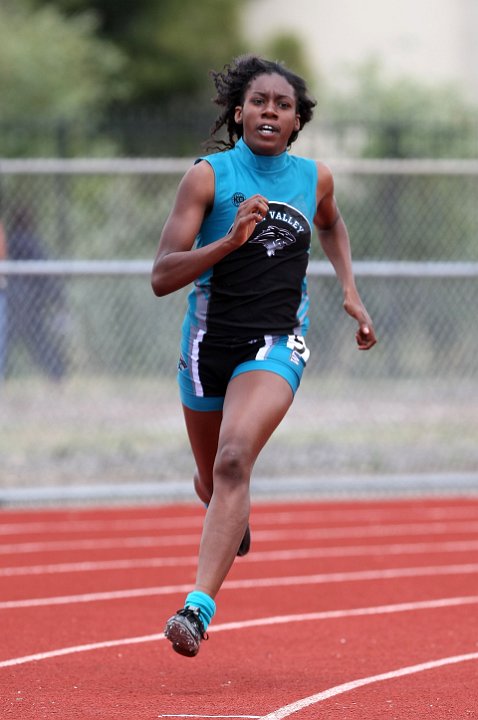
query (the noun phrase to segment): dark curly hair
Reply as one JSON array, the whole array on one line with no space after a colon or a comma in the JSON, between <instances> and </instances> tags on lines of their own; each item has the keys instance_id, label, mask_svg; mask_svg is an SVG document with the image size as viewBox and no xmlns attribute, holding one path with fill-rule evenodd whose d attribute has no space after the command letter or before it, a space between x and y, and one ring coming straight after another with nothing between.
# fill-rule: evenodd
<instances>
[{"instance_id":1,"label":"dark curly hair","mask_svg":"<svg viewBox=\"0 0 478 720\"><path fill-rule=\"evenodd\" d=\"M235 123L234 116L236 107L243 105L246 92L252 80L261 75L275 73L284 77L294 89L296 97L297 109L300 119L300 129L292 133L288 141L289 146L295 141L305 124L311 120L316 103L309 95L305 81L287 68L282 63L266 60L256 55L249 54L237 57L232 64L227 64L221 72L211 71L212 76L217 92L213 102L223 108L212 127L210 134L215 147L219 149L231 149L243 133L242 125ZM213 138L224 125L227 130L229 142Z\"/></svg>"}]
</instances>

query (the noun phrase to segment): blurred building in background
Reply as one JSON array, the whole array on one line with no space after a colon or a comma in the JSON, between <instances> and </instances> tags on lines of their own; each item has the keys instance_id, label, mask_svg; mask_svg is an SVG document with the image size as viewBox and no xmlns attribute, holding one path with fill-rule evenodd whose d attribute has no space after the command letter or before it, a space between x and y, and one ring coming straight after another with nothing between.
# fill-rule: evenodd
<instances>
[{"instance_id":1,"label":"blurred building in background","mask_svg":"<svg viewBox=\"0 0 478 720\"><path fill-rule=\"evenodd\" d=\"M346 68L372 57L379 58L386 70L395 75L408 75L430 83L457 83L463 86L474 100L478 100L478 0L360 0L336 0L332 3L325 0L297 0L292 4L286 0L251 0L244 18L244 34L259 44L274 36L293 32L304 40L307 57L319 76L326 77L329 83L344 81Z\"/></svg>"}]
</instances>

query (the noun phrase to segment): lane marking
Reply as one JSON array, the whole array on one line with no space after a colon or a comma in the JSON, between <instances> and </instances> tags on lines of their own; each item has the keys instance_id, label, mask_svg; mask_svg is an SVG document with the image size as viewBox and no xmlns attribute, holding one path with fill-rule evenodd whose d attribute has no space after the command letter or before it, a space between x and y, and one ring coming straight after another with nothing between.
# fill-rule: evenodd
<instances>
[{"instance_id":1,"label":"lane marking","mask_svg":"<svg viewBox=\"0 0 478 720\"><path fill-rule=\"evenodd\" d=\"M355 520L378 521L397 519L402 520L404 515L408 518L415 516L420 519L430 518L434 520L474 518L478 518L478 506L466 506L452 507L429 507L377 508L350 510L330 509L326 507L309 510L266 512L253 512L251 519L255 525L265 524L272 525L289 524L301 524L306 522L343 521L349 519ZM0 535L18 534L55 533L65 532L76 533L88 531L156 529L161 530L172 528L202 526L204 519L202 515L153 518L134 518L74 519L68 520L60 519L5 522L0 525Z\"/></svg>"},{"instance_id":2,"label":"lane marking","mask_svg":"<svg viewBox=\"0 0 478 720\"><path fill-rule=\"evenodd\" d=\"M180 556L176 557L167 557L143 558L123 560L59 563L47 565L9 567L0 569L0 576L10 577L11 576L21 576L54 574L111 570L117 570L188 566L197 564L197 556L189 556L183 557Z\"/></svg>"},{"instance_id":3,"label":"lane marking","mask_svg":"<svg viewBox=\"0 0 478 720\"><path fill-rule=\"evenodd\" d=\"M342 684L282 707L266 715L262 716L260 720L282 720L299 711L305 708L319 703L341 694L357 689L364 686L388 680L395 679L409 675L450 665L469 661L478 660L478 652L452 656L401 668L391 671L368 677L362 678Z\"/></svg>"},{"instance_id":4,"label":"lane marking","mask_svg":"<svg viewBox=\"0 0 478 720\"><path fill-rule=\"evenodd\" d=\"M478 540L474 541L457 541L430 543L402 543L387 545L341 546L323 548L307 548L294 550L256 551L241 560L241 564L247 564L277 561L278 562L302 559L353 557L365 557L377 555L432 554L467 552L478 550ZM166 567L193 566L197 565L197 556L186 556L119 559L115 560L55 563L46 565L18 566L0 568L0 577L39 575L114 570Z\"/></svg>"},{"instance_id":5,"label":"lane marking","mask_svg":"<svg viewBox=\"0 0 478 720\"><path fill-rule=\"evenodd\" d=\"M159 718L195 718L199 720L206 718L228 719L229 718L235 719L248 718L253 719L260 720L260 716L256 715L215 715L193 714L162 714L157 716Z\"/></svg>"},{"instance_id":6,"label":"lane marking","mask_svg":"<svg viewBox=\"0 0 478 720\"><path fill-rule=\"evenodd\" d=\"M110 532L115 531L157 530L172 529L182 527L189 528L202 526L205 517L198 515L177 517L161 518L135 518L130 520L126 519L84 520L78 519L66 520L39 521L16 523L5 523L0 526L0 535L23 534L40 534L77 533L106 531Z\"/></svg>"},{"instance_id":7,"label":"lane marking","mask_svg":"<svg viewBox=\"0 0 478 720\"><path fill-rule=\"evenodd\" d=\"M118 640L106 641L62 648L50 651L37 653L21 657L8 659L0 662L0 668L10 667L27 664L33 662L45 660L94 650L111 648L157 641L165 639L163 633L157 633L157 634L127 638L123 638Z\"/></svg>"},{"instance_id":8,"label":"lane marking","mask_svg":"<svg viewBox=\"0 0 478 720\"><path fill-rule=\"evenodd\" d=\"M296 585L308 585L376 580L386 580L410 577L421 577L455 575L465 575L478 573L478 563L454 565L415 567L328 573L323 573L311 575L227 580L222 585L222 590L255 589L262 587L288 587ZM0 602L0 610L51 606L93 602L166 595L189 592L191 583L178 585L158 586L62 596L44 597L4 601Z\"/></svg>"},{"instance_id":9,"label":"lane marking","mask_svg":"<svg viewBox=\"0 0 478 720\"><path fill-rule=\"evenodd\" d=\"M305 529L275 530L254 530L254 543L296 539L300 531L300 540L307 540L351 538L392 537L399 535L445 535L478 533L478 522L461 522L451 523L435 522L429 523L387 525ZM35 542L0 544L0 554L16 554L76 550L87 550L144 547L198 546L201 534L196 534L161 536L145 536L126 538L96 538L80 540L66 540Z\"/></svg>"},{"instance_id":10,"label":"lane marking","mask_svg":"<svg viewBox=\"0 0 478 720\"><path fill-rule=\"evenodd\" d=\"M401 603L369 607L338 610L323 611L311 613L277 616L225 623L213 626L208 630L210 634L227 631L284 624L368 616L444 608L478 604L478 596L463 596L432 600ZM154 634L99 642L67 647L58 649L0 661L0 668L11 667L30 663L89 651L143 643L161 641L165 639L163 633Z\"/></svg>"},{"instance_id":11,"label":"lane marking","mask_svg":"<svg viewBox=\"0 0 478 720\"><path fill-rule=\"evenodd\" d=\"M56 541L34 542L0 545L0 554L16 554L63 551L106 549L146 547L198 546L200 538L200 533L192 535L164 536L151 536L124 538L102 538L68 541L69 540Z\"/></svg>"}]
</instances>

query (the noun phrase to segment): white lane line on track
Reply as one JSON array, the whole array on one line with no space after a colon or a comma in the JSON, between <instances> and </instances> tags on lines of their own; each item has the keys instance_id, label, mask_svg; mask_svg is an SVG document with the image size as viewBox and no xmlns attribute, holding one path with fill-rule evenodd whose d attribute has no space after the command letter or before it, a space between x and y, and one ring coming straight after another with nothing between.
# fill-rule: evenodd
<instances>
[{"instance_id":1,"label":"white lane line on track","mask_svg":"<svg viewBox=\"0 0 478 720\"><path fill-rule=\"evenodd\" d=\"M219 624L208 629L209 634L227 631L284 624L368 616L454 607L478 604L478 596L464 596L424 601L410 602L368 607L325 611L310 613L267 617ZM0 661L0 669L74 654L96 650L143 643L161 641L165 639L163 633L156 633L151 635L132 637L68 647Z\"/></svg>"},{"instance_id":2,"label":"white lane line on track","mask_svg":"<svg viewBox=\"0 0 478 720\"><path fill-rule=\"evenodd\" d=\"M82 520L38 521L18 523L5 523L0 526L0 535L35 534L79 533L90 532L103 532L149 530L165 530L169 529L201 527L205 518L200 515L188 516L164 518L142 518L129 519Z\"/></svg>"},{"instance_id":3,"label":"white lane line on track","mask_svg":"<svg viewBox=\"0 0 478 720\"><path fill-rule=\"evenodd\" d=\"M62 540L56 541L34 542L0 545L0 554L19 554L45 552L55 552L84 550L148 547L198 546L200 538L200 533L192 535L152 536L142 536L127 538L97 538L78 540Z\"/></svg>"},{"instance_id":4,"label":"white lane line on track","mask_svg":"<svg viewBox=\"0 0 478 720\"><path fill-rule=\"evenodd\" d=\"M222 591L229 590L280 587L289 587L299 585L309 585L396 579L405 578L434 577L452 575L469 575L478 573L478 563L453 565L398 568L389 568L378 570L372 570L326 573L312 575L226 580L222 586ZM4 601L0 602L0 610L10 609L19 609L107 601L121 600L125 599L169 595L188 592L191 588L191 583L178 585L158 586L62 596L46 597Z\"/></svg>"},{"instance_id":5,"label":"white lane line on track","mask_svg":"<svg viewBox=\"0 0 478 720\"><path fill-rule=\"evenodd\" d=\"M429 518L433 520L478 518L478 506L438 507L429 507L422 508L412 507L345 510L337 509L319 508L315 510L307 510L267 512L255 511L252 516L252 523L270 525L316 523L355 520L390 522L394 519L403 520L404 516L421 520ZM48 533L52 534L61 532L76 533L88 531L127 531L151 529L161 530L182 527L189 528L202 526L203 517L199 515L150 518L120 518L55 520L7 522L0 523L0 535Z\"/></svg>"},{"instance_id":6,"label":"white lane line on track","mask_svg":"<svg viewBox=\"0 0 478 720\"><path fill-rule=\"evenodd\" d=\"M122 538L94 538L74 541L66 540L4 544L0 544L0 554L16 554L73 550L87 550L144 547L154 547L197 546L200 539L199 533L183 535L153 536ZM416 535L445 535L478 533L478 522L435 523L428 523L369 526L350 526L330 528L300 529L300 540L355 538L392 537L399 535L411 536ZM253 530L255 543L282 540L296 540L299 530L296 528L288 530Z\"/></svg>"},{"instance_id":7,"label":"white lane line on track","mask_svg":"<svg viewBox=\"0 0 478 720\"><path fill-rule=\"evenodd\" d=\"M303 559L355 557L366 557L379 555L432 554L470 552L478 549L478 540L476 541L457 541L429 543L402 543L387 545L341 546L323 548L307 548L294 550L256 551L241 560L241 564L251 564L261 562L269 563L274 561L279 562ZM197 566L197 555L186 556L120 559L115 560L57 563L45 565L25 566L17 566L0 568L0 577L40 575L97 571L189 566Z\"/></svg>"},{"instance_id":8,"label":"white lane line on track","mask_svg":"<svg viewBox=\"0 0 478 720\"><path fill-rule=\"evenodd\" d=\"M375 683L391 680L429 670L469 661L478 660L478 652L447 657L410 666L401 668L373 676L362 678L333 687L283 707L266 715L261 717L260 720L282 720L299 711L305 708L319 703L341 694Z\"/></svg>"}]
</instances>

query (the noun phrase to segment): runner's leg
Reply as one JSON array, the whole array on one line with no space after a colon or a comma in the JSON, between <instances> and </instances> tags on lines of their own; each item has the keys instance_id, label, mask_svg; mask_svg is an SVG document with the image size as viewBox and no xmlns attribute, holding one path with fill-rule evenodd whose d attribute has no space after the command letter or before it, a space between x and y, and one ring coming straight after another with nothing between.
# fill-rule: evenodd
<instances>
[{"instance_id":1,"label":"runner's leg","mask_svg":"<svg viewBox=\"0 0 478 720\"><path fill-rule=\"evenodd\" d=\"M217 451L219 433L222 420L222 411L195 411L183 405L184 416L190 444L196 464L196 470L194 474L194 485L196 493L203 503L209 504L213 490L213 469Z\"/></svg>"},{"instance_id":2,"label":"runner's leg","mask_svg":"<svg viewBox=\"0 0 478 720\"><path fill-rule=\"evenodd\" d=\"M251 471L260 452L285 415L293 400L293 393L287 381L276 373L261 371L252 371L236 376L229 384L225 399L213 471L213 492L206 516L201 540L195 588L214 598L222 584L233 562L247 526L250 506L249 486ZM194 438L200 438L206 422L196 417L201 413L189 413L189 421ZM211 441L208 452L198 453L204 461L210 457L213 444ZM201 479L204 467L198 468ZM202 425L202 430L197 429L197 424Z\"/></svg>"}]
</instances>

